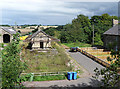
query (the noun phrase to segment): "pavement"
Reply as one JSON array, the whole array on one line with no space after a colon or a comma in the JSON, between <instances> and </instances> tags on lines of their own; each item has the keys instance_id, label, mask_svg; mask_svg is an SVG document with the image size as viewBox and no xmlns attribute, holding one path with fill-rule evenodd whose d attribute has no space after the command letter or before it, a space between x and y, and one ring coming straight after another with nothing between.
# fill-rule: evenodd
<instances>
[{"instance_id":1,"label":"pavement","mask_svg":"<svg viewBox=\"0 0 120 89\"><path fill-rule=\"evenodd\" d=\"M87 76L79 78L80 79L74 80L69 80L71 81L67 80L63 80L51 81L41 81L25 82L23 83L25 87L86 87L91 86L89 87L93 86L91 87L97 87L100 82L99 83L99 79L97 80L93 79L92 76L93 74L94 76L94 69L97 67L99 69L105 68L104 67L91 59L87 57L79 52L70 52L67 50L66 50L70 55L70 56L78 62L82 67L83 69L90 73L88 74L87 75ZM87 72L83 73L83 76L85 73Z\"/></svg>"}]
</instances>

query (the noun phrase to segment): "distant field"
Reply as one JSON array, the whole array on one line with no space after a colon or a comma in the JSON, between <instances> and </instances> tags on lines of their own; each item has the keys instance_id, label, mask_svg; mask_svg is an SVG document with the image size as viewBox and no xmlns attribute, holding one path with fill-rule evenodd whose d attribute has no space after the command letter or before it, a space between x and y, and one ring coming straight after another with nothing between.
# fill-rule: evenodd
<instances>
[{"instance_id":1,"label":"distant field","mask_svg":"<svg viewBox=\"0 0 120 89\"><path fill-rule=\"evenodd\" d=\"M90 44L78 42L74 43L62 43L65 45L69 47L91 47L93 45Z\"/></svg>"},{"instance_id":2,"label":"distant field","mask_svg":"<svg viewBox=\"0 0 120 89\"><path fill-rule=\"evenodd\" d=\"M16 29L16 31L21 31L22 36L23 35L33 31L35 29Z\"/></svg>"}]
</instances>

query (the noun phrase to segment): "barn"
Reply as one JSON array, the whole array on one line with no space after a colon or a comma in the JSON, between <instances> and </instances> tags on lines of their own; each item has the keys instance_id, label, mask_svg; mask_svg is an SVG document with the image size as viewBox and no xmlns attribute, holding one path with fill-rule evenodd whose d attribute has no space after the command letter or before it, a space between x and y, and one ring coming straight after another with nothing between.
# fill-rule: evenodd
<instances>
[{"instance_id":1,"label":"barn","mask_svg":"<svg viewBox=\"0 0 120 89\"><path fill-rule=\"evenodd\" d=\"M109 49L113 49L117 51L118 50L120 49L120 25L116 24L118 25L115 25L107 31L104 33L104 47Z\"/></svg>"},{"instance_id":2,"label":"barn","mask_svg":"<svg viewBox=\"0 0 120 89\"><path fill-rule=\"evenodd\" d=\"M7 43L11 42L13 38L13 34L16 34L16 32L13 28L9 27L0 27L0 43Z\"/></svg>"},{"instance_id":3,"label":"barn","mask_svg":"<svg viewBox=\"0 0 120 89\"><path fill-rule=\"evenodd\" d=\"M54 41L60 41L60 40L48 35L43 31L41 30L39 30L32 35L27 38L26 37L26 41L29 41L29 45L30 45L32 49L47 49L51 48L51 42Z\"/></svg>"}]
</instances>

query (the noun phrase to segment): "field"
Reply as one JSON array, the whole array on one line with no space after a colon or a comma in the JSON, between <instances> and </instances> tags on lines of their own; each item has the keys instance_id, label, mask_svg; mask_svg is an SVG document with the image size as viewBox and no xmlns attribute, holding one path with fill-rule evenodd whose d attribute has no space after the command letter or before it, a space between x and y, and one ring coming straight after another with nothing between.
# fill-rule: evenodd
<instances>
[{"instance_id":1,"label":"field","mask_svg":"<svg viewBox=\"0 0 120 89\"><path fill-rule=\"evenodd\" d=\"M70 65L69 67L66 65L70 60L68 56L66 54L64 49L59 45L53 44L54 46L54 48L58 49L56 50L51 50L47 52L38 52L37 50L31 51L30 51L27 49L23 49L22 52L22 58L26 63L28 66L28 67L24 72L28 73L35 72L33 73L45 72L49 72L64 71L71 71L72 69L72 68Z\"/></svg>"},{"instance_id":2,"label":"field","mask_svg":"<svg viewBox=\"0 0 120 89\"><path fill-rule=\"evenodd\" d=\"M76 43L62 43L65 45L69 47L91 47L93 45L90 44L78 42L74 42Z\"/></svg>"},{"instance_id":3,"label":"field","mask_svg":"<svg viewBox=\"0 0 120 89\"><path fill-rule=\"evenodd\" d=\"M33 31L35 29L16 29L16 31L20 31L22 35L24 35L28 33Z\"/></svg>"}]
</instances>

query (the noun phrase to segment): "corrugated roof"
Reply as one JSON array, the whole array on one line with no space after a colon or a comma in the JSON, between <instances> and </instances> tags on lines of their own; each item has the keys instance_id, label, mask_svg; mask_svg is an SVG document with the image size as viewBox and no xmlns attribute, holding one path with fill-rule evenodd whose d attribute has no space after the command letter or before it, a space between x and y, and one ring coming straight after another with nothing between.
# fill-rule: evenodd
<instances>
[{"instance_id":1,"label":"corrugated roof","mask_svg":"<svg viewBox=\"0 0 120 89\"><path fill-rule=\"evenodd\" d=\"M13 28L9 27L0 27L2 29L7 32L11 34L16 34L16 32Z\"/></svg>"},{"instance_id":2,"label":"corrugated roof","mask_svg":"<svg viewBox=\"0 0 120 89\"><path fill-rule=\"evenodd\" d=\"M116 25L114 26L105 32L104 34L109 35L120 35L120 25Z\"/></svg>"}]
</instances>

